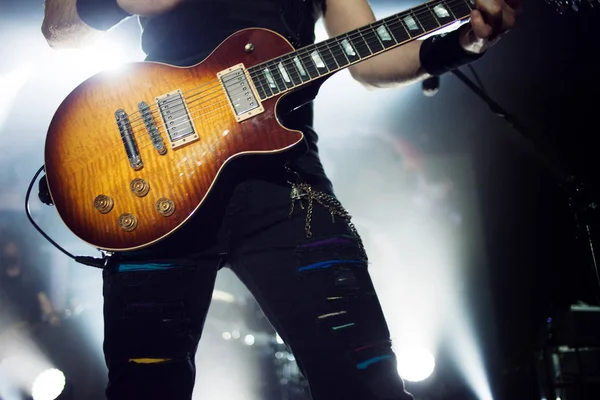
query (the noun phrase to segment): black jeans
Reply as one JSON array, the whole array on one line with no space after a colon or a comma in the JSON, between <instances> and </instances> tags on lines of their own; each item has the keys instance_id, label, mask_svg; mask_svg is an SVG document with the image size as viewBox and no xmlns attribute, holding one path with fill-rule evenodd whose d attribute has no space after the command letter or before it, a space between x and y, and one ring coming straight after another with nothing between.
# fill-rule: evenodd
<instances>
[{"instance_id":1,"label":"black jeans","mask_svg":"<svg viewBox=\"0 0 600 400\"><path fill-rule=\"evenodd\" d=\"M212 228L197 222L184 233L184 242L195 243L194 252L185 244L189 257L166 256L156 259L121 260L119 269L104 271L105 354L109 372L108 399L159 399L182 400L191 398L195 377L194 356L202 331L218 269L224 265L230 267L252 293L270 322L293 352L315 400L339 400L410 399L396 370L396 360L391 348L388 329L372 284L358 239L343 218L333 219L327 208L315 203L311 224L312 237L308 239L306 231L306 201L301 208L298 201L290 217L290 184L283 181L271 182L254 180L238 185L228 204L222 220L212 219Z\"/></svg>"}]
</instances>

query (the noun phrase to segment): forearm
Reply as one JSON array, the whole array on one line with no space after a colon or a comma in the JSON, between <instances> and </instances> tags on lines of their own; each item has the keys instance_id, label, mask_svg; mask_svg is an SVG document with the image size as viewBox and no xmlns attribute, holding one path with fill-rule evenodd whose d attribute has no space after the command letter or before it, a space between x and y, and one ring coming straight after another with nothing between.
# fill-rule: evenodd
<instances>
[{"instance_id":1,"label":"forearm","mask_svg":"<svg viewBox=\"0 0 600 400\"><path fill-rule=\"evenodd\" d=\"M413 83L436 74L444 73L461 65L474 61L484 54L488 46L487 41L476 38L470 26L465 24L454 32L447 34L445 38L437 36L426 41L417 40L400 47L374 57L361 64L356 65L352 73L357 80L368 87L387 87ZM433 39L437 39L434 50L431 43ZM422 52L426 54L424 59Z\"/></svg>"},{"instance_id":2,"label":"forearm","mask_svg":"<svg viewBox=\"0 0 600 400\"><path fill-rule=\"evenodd\" d=\"M83 22L77 13L76 0L45 0L44 19L42 25L42 33L51 47L56 48L76 48L90 43L100 36L102 32L92 28Z\"/></svg>"},{"instance_id":3,"label":"forearm","mask_svg":"<svg viewBox=\"0 0 600 400\"><path fill-rule=\"evenodd\" d=\"M379 88L399 86L413 83L426 78L429 76L421 66L419 55L422 41L417 40L378 55L365 61L350 67L350 72L355 79L367 87Z\"/></svg>"}]
</instances>

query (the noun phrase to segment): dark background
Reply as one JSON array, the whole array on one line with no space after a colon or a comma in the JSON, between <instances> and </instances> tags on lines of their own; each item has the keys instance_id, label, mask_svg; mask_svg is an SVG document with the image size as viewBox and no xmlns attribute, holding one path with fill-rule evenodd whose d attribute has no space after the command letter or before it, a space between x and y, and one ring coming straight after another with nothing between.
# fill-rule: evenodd
<instances>
[{"instance_id":1,"label":"dark background","mask_svg":"<svg viewBox=\"0 0 600 400\"><path fill-rule=\"evenodd\" d=\"M540 162L532 145L522 134L491 113L485 104L450 73L442 78L440 92L434 97L414 96L410 103L399 104L398 120L391 120L390 125L410 124L414 129L414 137L410 137L427 156L471 153L476 187L471 189L478 201L485 255L481 271L469 278L474 300L480 296L491 299L492 308L474 308L481 325L487 364L497 398L518 399L537 398L532 362L535 349L540 346L547 317L558 315L560 309L578 301L597 304L600 292L585 243L575 241L577 229L569 204L570 190ZM474 65L488 93L523 124L528 135L543 141L560 162L554 164L592 183L598 181L597 148L597 125L600 62L597 56L599 11L586 8L578 13L558 14L553 7L540 0L526 2L524 14L516 28L482 59ZM0 6L0 52L0 72L11 69L19 57L34 57L24 49L12 47L11 32L5 28L30 19L40 20L42 12L40 1L2 0ZM15 179L7 162L9 154L0 154L0 162L12 178L3 177L3 192ZM405 8L406 2L373 0L372 5ZM457 386L452 389L454 398L468 398ZM0 137L5 143L10 139L11 131L6 129ZM418 134L428 131L427 141ZM462 68L467 75L472 76L470 70ZM420 91L416 85L409 90Z\"/></svg>"}]
</instances>

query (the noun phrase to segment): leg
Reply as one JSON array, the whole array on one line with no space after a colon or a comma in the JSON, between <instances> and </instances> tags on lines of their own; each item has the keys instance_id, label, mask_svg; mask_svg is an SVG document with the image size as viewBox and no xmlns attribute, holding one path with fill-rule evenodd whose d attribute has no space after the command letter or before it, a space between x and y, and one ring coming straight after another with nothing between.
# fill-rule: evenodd
<instances>
[{"instance_id":1,"label":"leg","mask_svg":"<svg viewBox=\"0 0 600 400\"><path fill-rule=\"evenodd\" d=\"M299 365L309 382L311 393L315 400L407 400L412 398L405 390L396 368L396 359L391 347L388 329L368 272L359 239L354 236L348 224L339 217L333 223L331 215L323 206L315 204L310 225L313 236L309 241L306 234L306 202L304 212L298 206L292 218L288 218L289 206L289 187L278 189L265 186L248 195L249 201L245 215L240 215L242 222L237 237L237 245L230 261L234 271L253 293L271 323L294 352ZM250 229L253 214L260 215L257 229ZM269 210L260 205L267 203Z\"/></svg>"},{"instance_id":2,"label":"leg","mask_svg":"<svg viewBox=\"0 0 600 400\"><path fill-rule=\"evenodd\" d=\"M195 266L176 265L161 261L161 264L120 264L121 271L104 271L104 307L105 329L104 351L109 373L109 382L106 392L108 400L163 399L183 400L191 399L195 378L194 357L212 295L219 260L203 260Z\"/></svg>"}]
</instances>

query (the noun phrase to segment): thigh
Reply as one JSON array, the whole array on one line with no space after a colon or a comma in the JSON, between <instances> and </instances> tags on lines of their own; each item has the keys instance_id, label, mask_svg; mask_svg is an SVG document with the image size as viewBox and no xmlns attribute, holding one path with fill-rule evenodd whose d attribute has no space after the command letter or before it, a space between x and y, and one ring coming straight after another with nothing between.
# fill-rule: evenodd
<instances>
[{"instance_id":1,"label":"thigh","mask_svg":"<svg viewBox=\"0 0 600 400\"><path fill-rule=\"evenodd\" d=\"M108 399L164 398L190 399L195 376L194 357L211 299L219 261L212 259L184 266L164 259L156 263L119 264L121 271L111 270L104 271L104 315L105 329L104 351L109 372Z\"/></svg>"},{"instance_id":2,"label":"thigh","mask_svg":"<svg viewBox=\"0 0 600 400\"><path fill-rule=\"evenodd\" d=\"M232 268L253 294L269 320L293 352L299 365L309 382L311 393L315 400L384 399L410 399L397 372L395 355L392 350L387 326L368 271L368 265L359 238L355 236L347 221L339 217L333 218L326 208L318 204L314 206L310 223L311 239L307 238L306 203L304 209L297 208L291 219L285 214L278 223L274 223L239 242L231 260Z\"/></svg>"}]
</instances>

